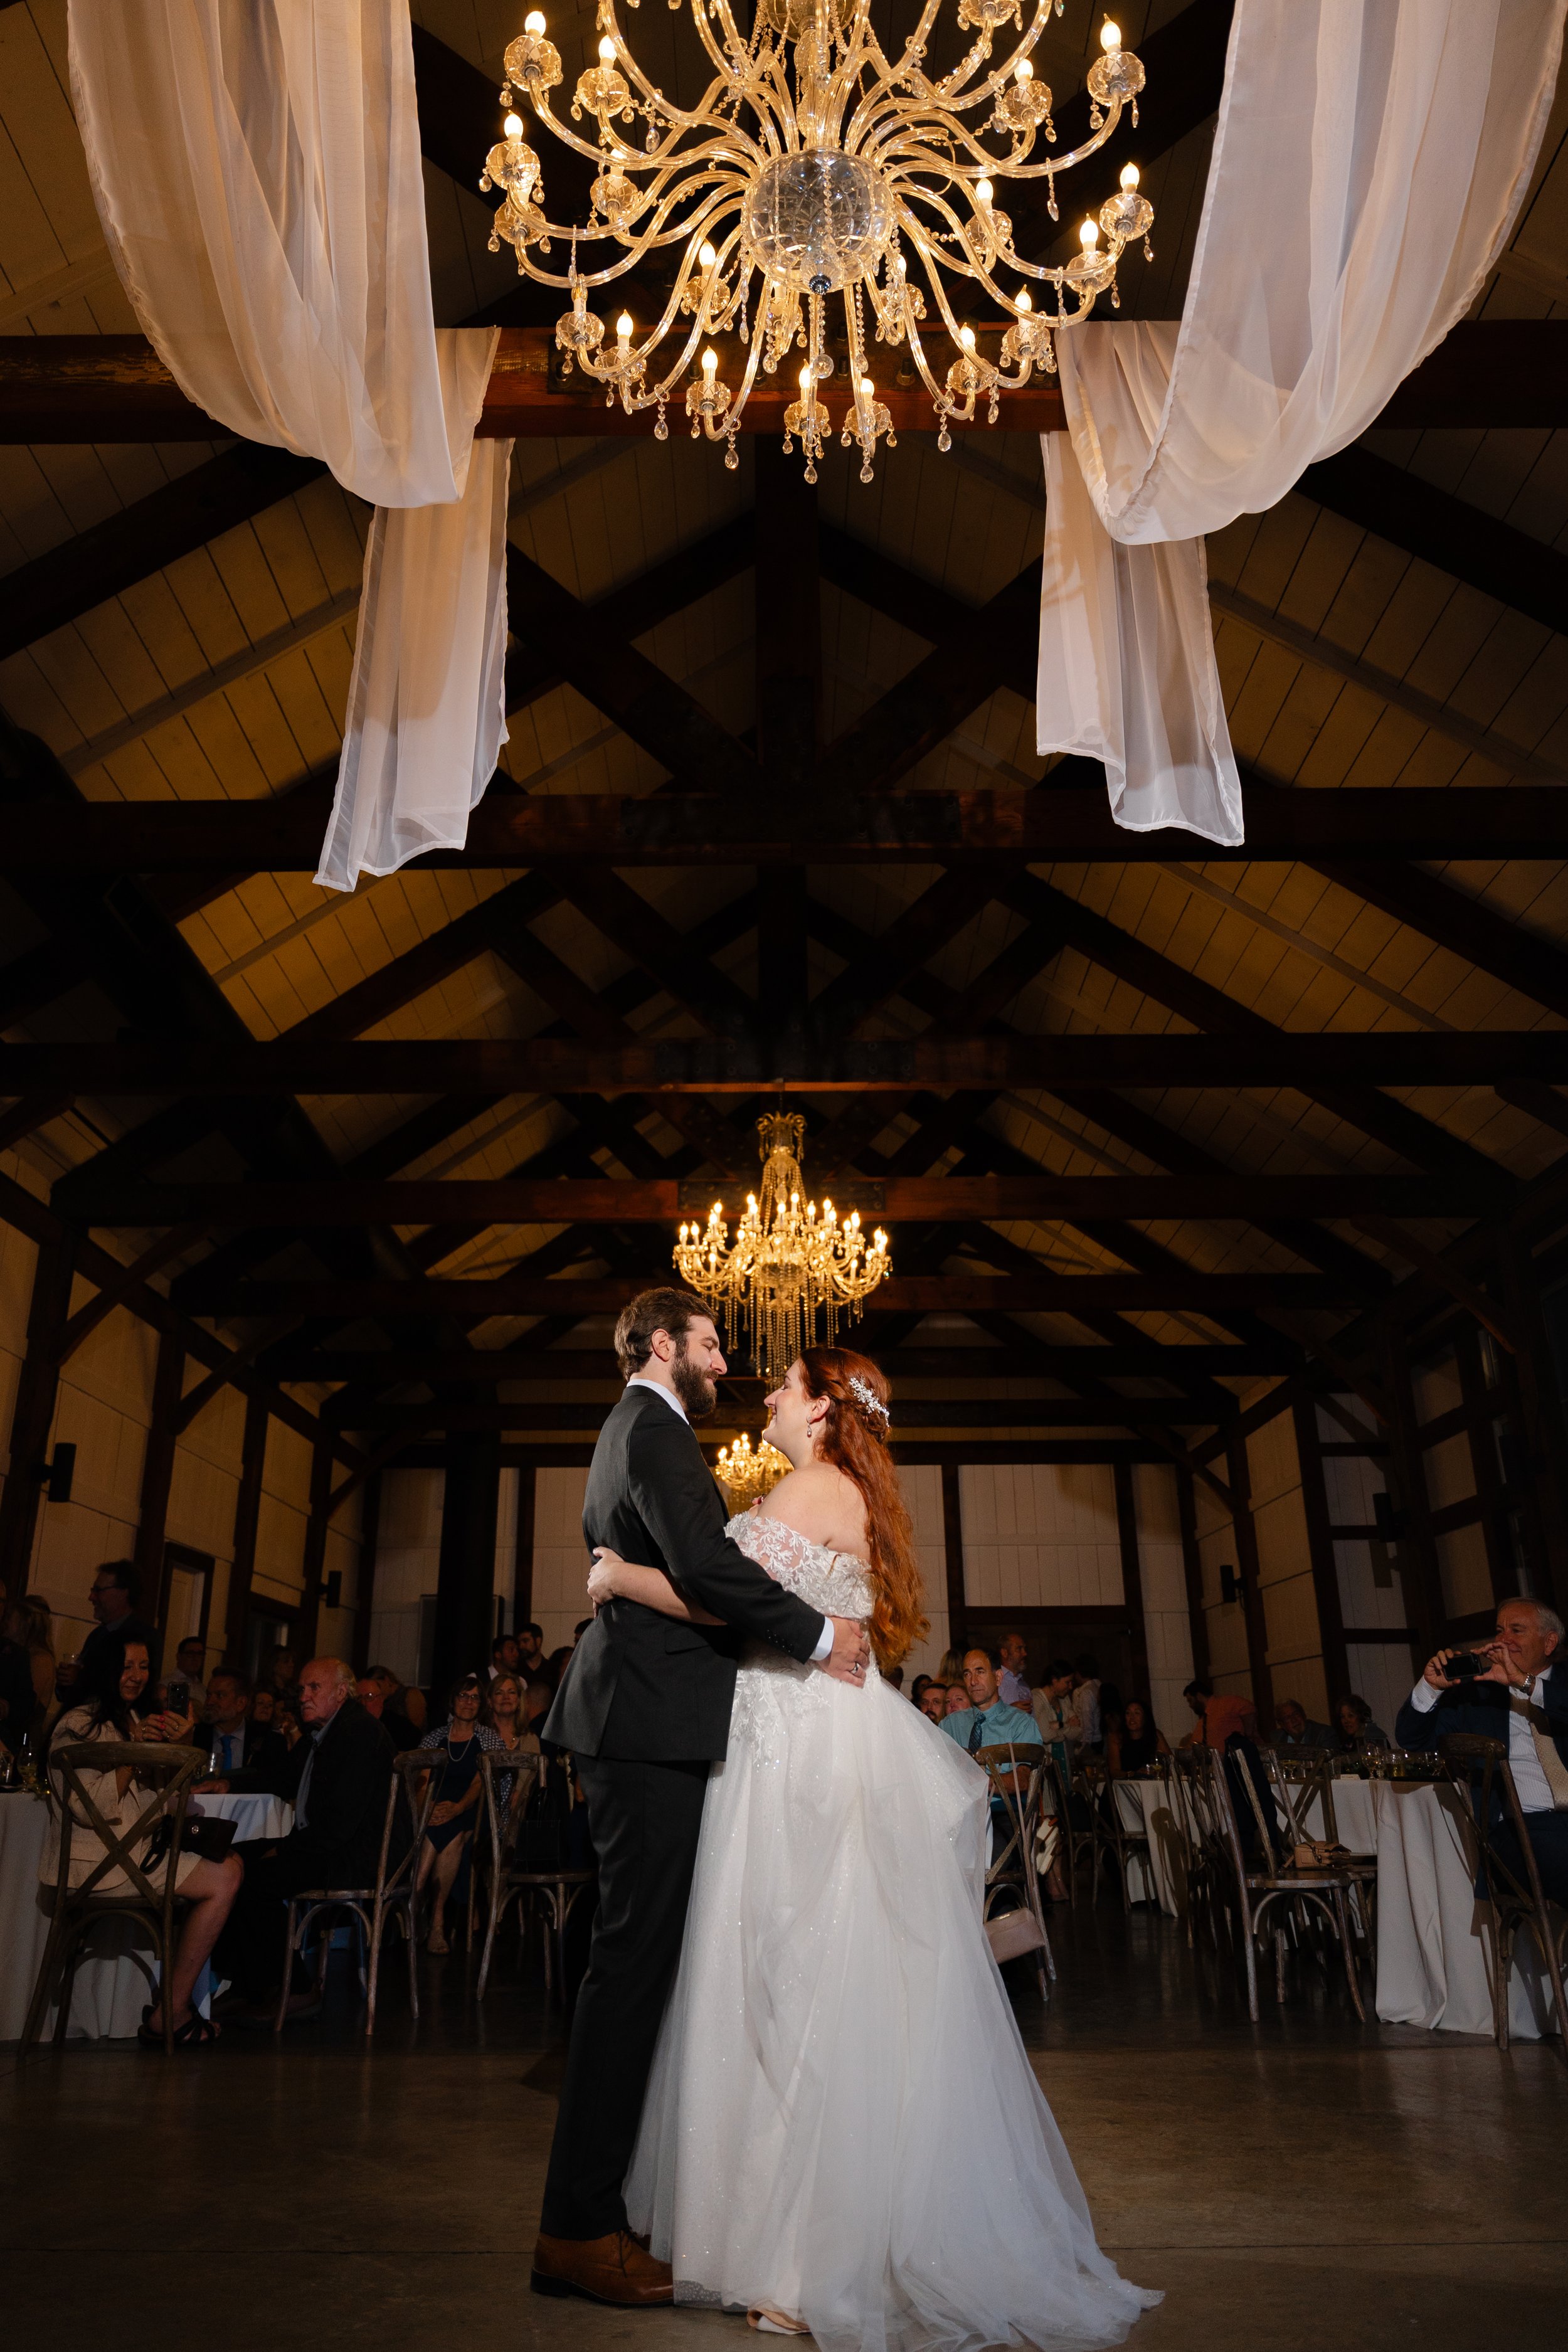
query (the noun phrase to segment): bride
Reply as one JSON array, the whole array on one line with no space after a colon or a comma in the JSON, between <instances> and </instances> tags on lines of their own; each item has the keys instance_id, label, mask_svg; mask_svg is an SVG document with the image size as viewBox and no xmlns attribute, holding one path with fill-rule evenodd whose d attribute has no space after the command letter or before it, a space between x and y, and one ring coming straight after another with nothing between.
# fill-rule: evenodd
<instances>
[{"instance_id":1,"label":"bride","mask_svg":"<svg viewBox=\"0 0 1568 2352\"><path fill-rule=\"evenodd\" d=\"M874 1671L858 1692L753 1644L739 1669L727 1758L711 1769L679 1973L665 2016L626 2195L630 2223L674 2269L677 2302L741 2308L766 2333L812 2334L826 2352L978 2352L984 2347L1094 2347L1118 2344L1157 2295L1127 2284L1097 2245L1082 2189L1031 2068L980 1921L989 1789L983 1771ZM730 1522L729 1534L769 1573L826 1613L868 1619L874 1659L889 1668L925 1629L910 1523L888 1447L887 1383L870 1360L840 1349L811 1349L770 1398L767 1437L795 1465L766 1499ZM595 1602L621 1595L672 1616L711 1623L658 1571L600 1550L588 1587Z\"/></svg>"}]
</instances>

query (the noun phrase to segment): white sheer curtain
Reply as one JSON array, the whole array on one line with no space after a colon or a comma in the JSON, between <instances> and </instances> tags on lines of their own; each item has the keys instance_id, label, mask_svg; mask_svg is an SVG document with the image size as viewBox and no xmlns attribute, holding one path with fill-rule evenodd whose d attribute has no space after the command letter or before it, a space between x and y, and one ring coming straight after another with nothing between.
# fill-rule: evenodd
<instances>
[{"instance_id":1,"label":"white sheer curtain","mask_svg":"<svg viewBox=\"0 0 1568 2352\"><path fill-rule=\"evenodd\" d=\"M231 432L323 459L344 488L374 504L337 800L318 882L352 889L361 868L386 872L418 848L458 845L504 739L505 509L510 444L473 443L497 333L435 333L407 0L70 0L70 69L77 112L103 232L145 331L187 395Z\"/></svg>"},{"instance_id":2,"label":"white sheer curtain","mask_svg":"<svg viewBox=\"0 0 1568 2352\"><path fill-rule=\"evenodd\" d=\"M1058 338L1068 436L1044 436L1047 509L1037 708L1038 749L1083 751L1105 761L1114 818L1132 830L1178 824L1222 843L1242 840L1241 795L1216 675L1201 535L1277 503L1309 464L1345 446L1373 423L1399 383L1467 311L1506 239L1529 184L1561 59L1565 0L1237 0L1218 125L1186 305L1180 327L1094 324Z\"/></svg>"}]
</instances>

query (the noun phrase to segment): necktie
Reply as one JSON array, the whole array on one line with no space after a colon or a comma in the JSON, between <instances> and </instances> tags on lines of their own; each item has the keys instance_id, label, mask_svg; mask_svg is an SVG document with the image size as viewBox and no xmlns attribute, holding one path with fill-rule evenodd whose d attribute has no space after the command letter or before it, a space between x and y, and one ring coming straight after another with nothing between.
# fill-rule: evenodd
<instances>
[{"instance_id":1,"label":"necktie","mask_svg":"<svg viewBox=\"0 0 1568 2352\"><path fill-rule=\"evenodd\" d=\"M972 1755L976 1754L983 1742L984 1727L984 1717L983 1713L977 1712L968 1738L967 1751Z\"/></svg>"},{"instance_id":2,"label":"necktie","mask_svg":"<svg viewBox=\"0 0 1568 2352\"><path fill-rule=\"evenodd\" d=\"M1510 1690L1509 1700L1510 1712L1524 1718L1529 1727L1537 1756L1551 1792L1554 1810L1568 1810L1568 1768L1562 1760L1544 1710L1529 1694Z\"/></svg>"}]
</instances>

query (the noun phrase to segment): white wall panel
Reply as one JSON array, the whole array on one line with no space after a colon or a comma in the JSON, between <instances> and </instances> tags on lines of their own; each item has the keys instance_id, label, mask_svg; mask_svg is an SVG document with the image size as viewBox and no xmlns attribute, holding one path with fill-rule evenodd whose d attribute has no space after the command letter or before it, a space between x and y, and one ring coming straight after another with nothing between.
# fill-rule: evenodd
<instances>
[{"instance_id":1,"label":"white wall panel","mask_svg":"<svg viewBox=\"0 0 1568 2352\"><path fill-rule=\"evenodd\" d=\"M572 1643L574 1624L590 1612L584 1587L589 1562L581 1525L587 1478L586 1467L544 1467L537 1472L531 1618L541 1625L546 1656L556 1648Z\"/></svg>"},{"instance_id":2,"label":"white wall panel","mask_svg":"<svg viewBox=\"0 0 1568 2352\"><path fill-rule=\"evenodd\" d=\"M1123 1600L1112 1469L1109 1465L984 1465L960 1468L966 1600L976 1608L1115 1606Z\"/></svg>"}]
</instances>

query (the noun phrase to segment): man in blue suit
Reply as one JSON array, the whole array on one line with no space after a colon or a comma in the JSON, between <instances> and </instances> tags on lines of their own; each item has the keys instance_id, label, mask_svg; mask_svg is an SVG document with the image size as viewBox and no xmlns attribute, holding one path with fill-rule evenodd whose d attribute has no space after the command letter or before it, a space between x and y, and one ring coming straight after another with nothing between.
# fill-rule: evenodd
<instances>
[{"instance_id":1,"label":"man in blue suit","mask_svg":"<svg viewBox=\"0 0 1568 2352\"><path fill-rule=\"evenodd\" d=\"M1403 1748L1434 1749L1447 1733L1477 1734L1504 1740L1543 1892L1548 1898L1568 1906L1568 1657L1563 1656L1563 1620L1536 1598L1522 1597L1499 1604L1494 1641L1475 1649L1488 1663L1479 1675L1457 1679L1445 1671L1458 1652L1446 1648L1434 1654L1396 1719L1395 1740ZM1515 1835L1500 1807L1491 1825L1492 1838L1505 1864L1523 1880L1527 1874Z\"/></svg>"}]
</instances>

